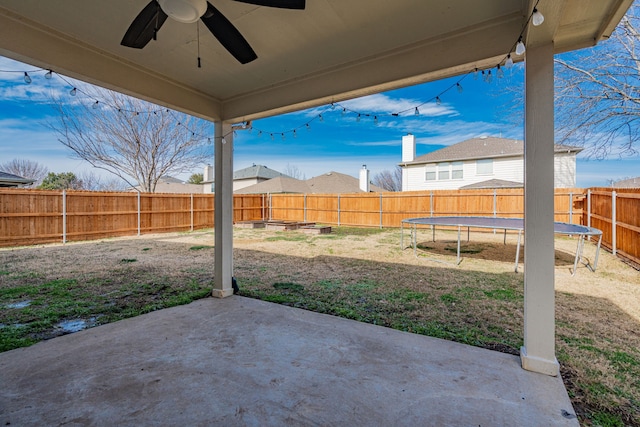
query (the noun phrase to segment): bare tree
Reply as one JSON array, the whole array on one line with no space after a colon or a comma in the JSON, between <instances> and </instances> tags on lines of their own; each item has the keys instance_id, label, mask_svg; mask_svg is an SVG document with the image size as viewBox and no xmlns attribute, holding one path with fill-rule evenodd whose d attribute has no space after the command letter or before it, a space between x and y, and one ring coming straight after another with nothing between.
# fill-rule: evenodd
<instances>
[{"instance_id":1,"label":"bare tree","mask_svg":"<svg viewBox=\"0 0 640 427\"><path fill-rule=\"evenodd\" d=\"M59 114L58 121L49 125L59 136L60 142L72 150L75 157L86 161L95 167L108 171L133 186L136 182L138 187L142 192L154 192L159 179L163 176L181 174L201 165L210 157L206 149L208 139L205 135L209 134L209 123L199 119L150 104L146 102L107 90L97 88L88 90L89 102L70 104L56 100L54 104Z\"/></svg>"},{"instance_id":2,"label":"bare tree","mask_svg":"<svg viewBox=\"0 0 640 427\"><path fill-rule=\"evenodd\" d=\"M297 166L287 163L286 167L282 173L292 178L298 179L301 180L306 180L306 176Z\"/></svg>"},{"instance_id":3,"label":"bare tree","mask_svg":"<svg viewBox=\"0 0 640 427\"><path fill-rule=\"evenodd\" d=\"M629 10L609 39L597 46L586 51L568 54L556 58L556 96L557 136L561 141L584 146L590 155L597 158L603 158L611 154L624 155L638 154L637 144L640 138L640 4L636 2Z\"/></svg>"},{"instance_id":4,"label":"bare tree","mask_svg":"<svg viewBox=\"0 0 640 427\"><path fill-rule=\"evenodd\" d=\"M25 178L34 180L35 182L29 186L38 186L47 175L48 171L47 167L31 160L14 158L13 160L4 163L0 166L0 170L12 174Z\"/></svg>"},{"instance_id":5,"label":"bare tree","mask_svg":"<svg viewBox=\"0 0 640 427\"><path fill-rule=\"evenodd\" d=\"M388 191L402 191L402 170L400 166L396 166L392 171L388 170L384 170L380 172L375 174L372 181L374 185L381 187Z\"/></svg>"},{"instance_id":6,"label":"bare tree","mask_svg":"<svg viewBox=\"0 0 640 427\"><path fill-rule=\"evenodd\" d=\"M78 181L79 179L81 189L92 191L124 191L131 187L129 186L126 181L114 176L115 177L106 178L93 172L82 172L77 175Z\"/></svg>"}]
</instances>

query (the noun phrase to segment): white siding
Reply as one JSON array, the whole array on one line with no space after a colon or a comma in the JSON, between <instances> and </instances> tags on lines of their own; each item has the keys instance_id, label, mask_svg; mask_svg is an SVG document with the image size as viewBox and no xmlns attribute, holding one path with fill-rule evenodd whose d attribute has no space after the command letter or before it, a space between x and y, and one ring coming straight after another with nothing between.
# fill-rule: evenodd
<instances>
[{"instance_id":1,"label":"white siding","mask_svg":"<svg viewBox=\"0 0 640 427\"><path fill-rule=\"evenodd\" d=\"M554 160L554 186L557 188L573 188L576 184L576 155L573 153L556 153Z\"/></svg>"},{"instance_id":2,"label":"white siding","mask_svg":"<svg viewBox=\"0 0 640 427\"><path fill-rule=\"evenodd\" d=\"M464 186L493 179L499 179L519 182L523 182L523 169L524 165L522 156L513 158L494 159L492 174L478 175L476 172L476 161L472 160L463 162L463 179L452 179L444 180L426 181L425 176L426 167L424 164L418 165L410 165L403 168L403 191L414 191L418 190L457 189Z\"/></svg>"}]
</instances>

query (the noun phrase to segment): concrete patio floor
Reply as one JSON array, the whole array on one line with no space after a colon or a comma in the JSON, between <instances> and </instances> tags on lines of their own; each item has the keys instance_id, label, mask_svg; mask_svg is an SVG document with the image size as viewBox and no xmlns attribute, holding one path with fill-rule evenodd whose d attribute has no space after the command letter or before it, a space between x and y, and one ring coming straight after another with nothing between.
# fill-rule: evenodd
<instances>
[{"instance_id":1,"label":"concrete patio floor","mask_svg":"<svg viewBox=\"0 0 640 427\"><path fill-rule=\"evenodd\" d=\"M222 300L210 298L79 332L0 354L0 424L5 425L122 425L241 425L460 426L579 426L562 380L522 370L518 357L506 354L246 298L235 296Z\"/></svg>"}]
</instances>

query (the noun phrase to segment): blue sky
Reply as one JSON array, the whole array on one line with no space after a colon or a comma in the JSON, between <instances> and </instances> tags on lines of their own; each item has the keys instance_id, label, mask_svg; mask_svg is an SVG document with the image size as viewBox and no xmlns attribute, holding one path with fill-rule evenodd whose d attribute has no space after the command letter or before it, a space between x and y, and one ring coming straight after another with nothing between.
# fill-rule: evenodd
<instances>
[{"instance_id":1,"label":"blue sky","mask_svg":"<svg viewBox=\"0 0 640 427\"><path fill-rule=\"evenodd\" d=\"M411 133L416 135L418 156L473 137L492 136L523 139L522 110L515 88L522 86L523 65L516 65L500 79L494 77L491 83L484 82L481 76L467 75L342 102L334 107L325 106L252 122L254 130L237 132L234 141L235 149L234 170L260 163L279 171L295 166L307 179L329 171L341 172L356 177L363 163L371 170L371 176L385 169L391 170L401 159L401 136ZM93 170L89 164L72 158L70 150L63 146L45 123L56 119L53 110L46 102L50 93L73 102L94 102L80 93L75 98L68 95L71 85L81 85L68 78L62 79L56 75L50 80L44 78L45 73L31 66L0 57L0 164L15 158L23 158L39 162L54 172L73 172L78 174ZM578 187L607 186L609 179L617 180L638 175L639 157L613 158L602 160L589 160L584 152L578 157L577 182ZM32 79L31 85L24 82L24 71L28 71ZM415 106L419 108L419 115L415 115ZM455 85L459 81L462 91Z\"/></svg>"}]
</instances>

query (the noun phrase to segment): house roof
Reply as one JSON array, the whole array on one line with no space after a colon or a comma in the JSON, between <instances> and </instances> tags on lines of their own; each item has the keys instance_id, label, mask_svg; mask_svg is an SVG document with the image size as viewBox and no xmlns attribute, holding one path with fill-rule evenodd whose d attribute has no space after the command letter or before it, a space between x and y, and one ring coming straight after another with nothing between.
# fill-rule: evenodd
<instances>
[{"instance_id":1,"label":"house roof","mask_svg":"<svg viewBox=\"0 0 640 427\"><path fill-rule=\"evenodd\" d=\"M311 193L348 193L361 192L359 183L359 179L353 177L348 175L332 171L312 178L305 182L309 185ZM370 191L375 192L385 192L386 190L370 184Z\"/></svg>"},{"instance_id":2,"label":"house roof","mask_svg":"<svg viewBox=\"0 0 640 427\"><path fill-rule=\"evenodd\" d=\"M254 194L277 193L311 193L310 189L306 182L285 176L280 176L237 190L233 193L240 194Z\"/></svg>"},{"instance_id":3,"label":"house roof","mask_svg":"<svg viewBox=\"0 0 640 427\"><path fill-rule=\"evenodd\" d=\"M237 190L233 193L240 194L288 193L350 193L362 192L359 186L359 179L353 177L348 175L332 171L306 180L299 180L285 176L278 177L253 185ZM375 192L384 192L384 189L371 184L370 191Z\"/></svg>"},{"instance_id":4,"label":"house roof","mask_svg":"<svg viewBox=\"0 0 640 427\"><path fill-rule=\"evenodd\" d=\"M262 179L270 179L286 175L277 171L270 169L266 166L262 165L255 165L255 164L249 167L235 171L233 177L234 180L247 179L253 178Z\"/></svg>"},{"instance_id":5,"label":"house roof","mask_svg":"<svg viewBox=\"0 0 640 427\"><path fill-rule=\"evenodd\" d=\"M507 157L522 156L524 152L524 141L511 139L492 137L481 137L467 140L418 157L411 162L403 162L402 165L409 164L419 164L450 161L460 161L478 159ZM565 145L555 144L555 153L564 152L577 153L583 150L582 148Z\"/></svg>"},{"instance_id":6,"label":"house roof","mask_svg":"<svg viewBox=\"0 0 640 427\"><path fill-rule=\"evenodd\" d=\"M618 188L640 188L640 177L634 177L636 178L632 178L621 180L616 182L611 186Z\"/></svg>"},{"instance_id":7,"label":"house roof","mask_svg":"<svg viewBox=\"0 0 640 427\"><path fill-rule=\"evenodd\" d=\"M30 184L35 182L35 180L24 178L20 176L1 171L0 172L0 187L13 187L17 186Z\"/></svg>"},{"instance_id":8,"label":"house roof","mask_svg":"<svg viewBox=\"0 0 640 427\"><path fill-rule=\"evenodd\" d=\"M522 182L518 182L506 180L496 179L493 179L476 183L475 183L460 187L460 189L485 189L508 188L523 188L524 184Z\"/></svg>"}]
</instances>

